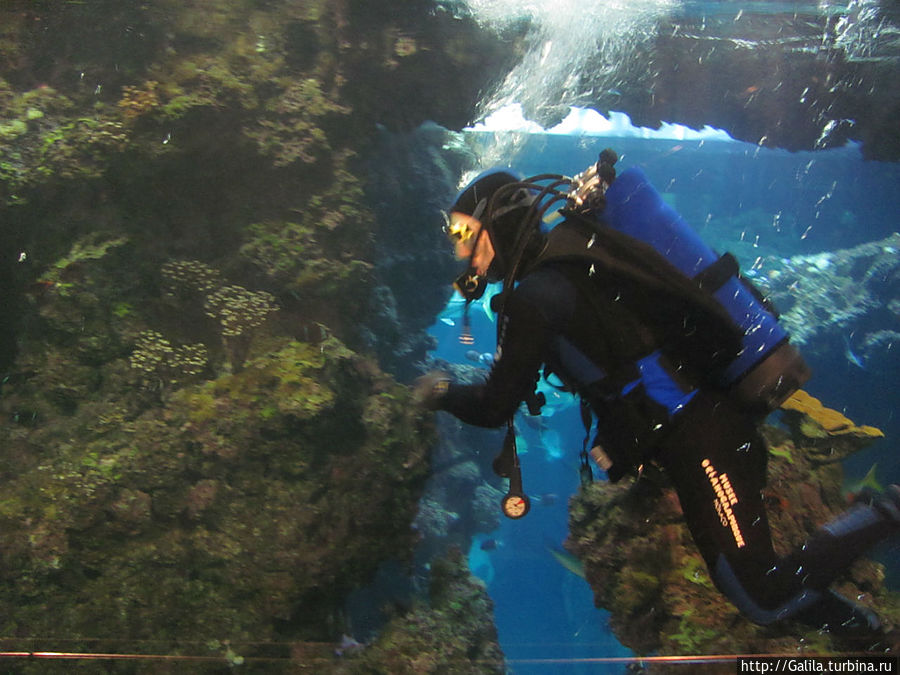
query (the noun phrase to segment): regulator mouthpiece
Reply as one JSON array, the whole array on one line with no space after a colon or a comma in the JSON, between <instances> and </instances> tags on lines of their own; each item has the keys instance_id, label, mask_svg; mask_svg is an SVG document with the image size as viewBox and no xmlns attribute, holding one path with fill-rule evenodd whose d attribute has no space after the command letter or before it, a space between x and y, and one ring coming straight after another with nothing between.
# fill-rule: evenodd
<instances>
[{"instance_id":1,"label":"regulator mouthpiece","mask_svg":"<svg viewBox=\"0 0 900 675\"><path fill-rule=\"evenodd\" d=\"M487 279L479 275L471 268L458 276L453 285L456 290L468 303L478 300L483 296L487 286Z\"/></svg>"}]
</instances>

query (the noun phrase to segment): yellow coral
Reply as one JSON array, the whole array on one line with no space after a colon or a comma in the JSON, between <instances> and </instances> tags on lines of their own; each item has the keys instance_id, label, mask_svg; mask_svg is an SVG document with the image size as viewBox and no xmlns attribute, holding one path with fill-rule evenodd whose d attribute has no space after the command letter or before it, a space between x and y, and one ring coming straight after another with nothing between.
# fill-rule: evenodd
<instances>
[{"instance_id":1,"label":"yellow coral","mask_svg":"<svg viewBox=\"0 0 900 675\"><path fill-rule=\"evenodd\" d=\"M820 401L803 390L798 390L781 405L782 409L798 413L804 417L800 423L801 434L811 438L822 438L832 436L850 435L859 437L878 438L885 436L880 429L870 426L857 426L848 418L838 411L824 407Z\"/></svg>"}]
</instances>

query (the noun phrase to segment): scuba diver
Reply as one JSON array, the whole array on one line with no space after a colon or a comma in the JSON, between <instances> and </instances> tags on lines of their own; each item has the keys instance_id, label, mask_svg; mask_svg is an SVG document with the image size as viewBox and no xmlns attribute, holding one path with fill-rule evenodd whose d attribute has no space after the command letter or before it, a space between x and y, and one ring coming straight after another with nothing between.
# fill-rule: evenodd
<instances>
[{"instance_id":1,"label":"scuba diver","mask_svg":"<svg viewBox=\"0 0 900 675\"><path fill-rule=\"evenodd\" d=\"M765 300L742 278L734 257L715 255L655 191L637 167L616 175L616 153L605 149L598 162L574 178L546 174L525 179L503 169L485 172L463 189L450 206L446 229L458 258L469 263L454 285L468 303L481 298L488 282L504 282L490 305L497 315L497 349L490 372L484 383L458 384L445 372L432 371L416 380L414 396L426 409L447 411L469 425L508 428L503 450L494 462L495 472L510 479L510 489L501 505L507 517L521 517L529 510L516 454L512 418L523 401L538 415L542 396L535 391L541 374L553 374L581 398L586 433L581 469L590 475L589 454L613 482L628 474L640 476L648 462L663 468L677 492L687 525L718 589L749 619L763 626L791 618L849 636L870 637L882 628L874 613L829 589L830 583L870 546L900 531L900 488L894 484L881 494L870 494L813 534L802 547L784 558L775 554L762 495L766 480L768 450L757 426L808 379L810 372ZM542 224L551 208L562 201L561 222L550 229Z\"/></svg>"}]
</instances>

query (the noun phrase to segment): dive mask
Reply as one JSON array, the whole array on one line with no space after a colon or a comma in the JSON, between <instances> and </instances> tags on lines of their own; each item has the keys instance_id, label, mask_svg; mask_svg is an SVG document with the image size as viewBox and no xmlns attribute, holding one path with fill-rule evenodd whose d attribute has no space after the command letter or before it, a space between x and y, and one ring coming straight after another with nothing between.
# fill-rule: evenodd
<instances>
[{"instance_id":1,"label":"dive mask","mask_svg":"<svg viewBox=\"0 0 900 675\"><path fill-rule=\"evenodd\" d=\"M450 214L445 214L445 221L444 232L454 245L470 243L471 249L468 268L454 280L453 286L456 290L468 303L479 299L484 295L488 280L478 274L472 264L478 245L480 237L485 230L478 220L486 207L486 200L481 200L472 215L454 220ZM478 223L479 227L473 227L473 223Z\"/></svg>"},{"instance_id":2,"label":"dive mask","mask_svg":"<svg viewBox=\"0 0 900 675\"><path fill-rule=\"evenodd\" d=\"M450 217L445 215L446 222L444 228L445 233L453 244L468 242L476 233L472 227L470 227L470 219L463 220L461 219L453 222Z\"/></svg>"}]
</instances>

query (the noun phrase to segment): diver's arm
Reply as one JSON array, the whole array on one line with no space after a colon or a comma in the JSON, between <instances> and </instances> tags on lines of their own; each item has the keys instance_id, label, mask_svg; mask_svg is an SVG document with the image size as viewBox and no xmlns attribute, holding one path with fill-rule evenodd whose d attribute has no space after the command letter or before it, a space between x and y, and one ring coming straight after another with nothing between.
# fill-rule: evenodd
<instances>
[{"instance_id":1,"label":"diver's arm","mask_svg":"<svg viewBox=\"0 0 900 675\"><path fill-rule=\"evenodd\" d=\"M442 392L433 399L433 407L451 413L465 423L485 427L497 427L503 425L515 412L519 405L534 389L536 375L541 365L550 333L549 323L540 307L530 302L524 293L514 292L508 300L505 315L499 319L506 321L498 351L499 357L495 359L489 378L482 384L465 385L448 382L441 385Z\"/></svg>"}]
</instances>

